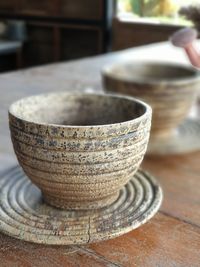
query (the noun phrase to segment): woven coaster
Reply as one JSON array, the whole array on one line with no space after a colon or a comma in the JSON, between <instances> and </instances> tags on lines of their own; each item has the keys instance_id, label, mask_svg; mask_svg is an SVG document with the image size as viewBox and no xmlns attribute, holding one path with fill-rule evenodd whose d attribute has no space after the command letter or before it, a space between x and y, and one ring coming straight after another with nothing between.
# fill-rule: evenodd
<instances>
[{"instance_id":1,"label":"woven coaster","mask_svg":"<svg viewBox=\"0 0 200 267\"><path fill-rule=\"evenodd\" d=\"M10 236L20 239L36 243L56 245L86 244L116 237L128 232L140 226L150 219L158 210L162 201L162 190L153 177L140 169L137 173L121 191L117 200L108 207L96 210L81 211L65 210L57 209L44 203L42 197L40 190L28 179L19 166L16 166L0 174L0 231Z\"/></svg>"},{"instance_id":2,"label":"woven coaster","mask_svg":"<svg viewBox=\"0 0 200 267\"><path fill-rule=\"evenodd\" d=\"M174 135L172 136L168 139L159 138L154 140L150 140L149 146L148 147L147 154L155 155L182 154L200 150L200 121L197 120L187 119L178 128Z\"/></svg>"}]
</instances>

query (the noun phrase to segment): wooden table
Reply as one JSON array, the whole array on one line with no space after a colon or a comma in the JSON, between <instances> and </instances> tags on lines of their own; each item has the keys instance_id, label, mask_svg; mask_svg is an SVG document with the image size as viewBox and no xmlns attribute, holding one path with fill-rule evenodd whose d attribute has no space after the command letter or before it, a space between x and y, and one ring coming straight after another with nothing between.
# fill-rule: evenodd
<instances>
[{"instance_id":1,"label":"wooden table","mask_svg":"<svg viewBox=\"0 0 200 267\"><path fill-rule=\"evenodd\" d=\"M158 214L149 222L140 228L118 238L100 243L83 246L61 247L50 247L23 242L0 234L0 267L25 267L34 266L50 267L63 266L72 267L105 266L109 267L120 266L131 267L135 266L148 267L200 267L200 151L186 155L144 158L143 167L155 175L162 185L164 192L164 202ZM101 80L100 71L103 65L120 60L131 59L151 59L173 61L178 60L186 64L188 62L181 51L174 49L165 43L102 56L60 64L54 64L42 67L0 75L0 88L1 92L0 103L0 148L1 170L6 168L10 165L16 163L9 135L7 117L8 106L15 100L28 95L51 91L66 90L74 91L92 88L97 91L101 91Z\"/></svg>"}]
</instances>

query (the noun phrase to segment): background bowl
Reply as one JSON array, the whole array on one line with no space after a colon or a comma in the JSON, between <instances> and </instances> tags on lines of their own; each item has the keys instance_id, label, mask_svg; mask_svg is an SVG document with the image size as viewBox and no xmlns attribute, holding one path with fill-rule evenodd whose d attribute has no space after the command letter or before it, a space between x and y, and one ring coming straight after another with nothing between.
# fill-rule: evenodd
<instances>
[{"instance_id":1,"label":"background bowl","mask_svg":"<svg viewBox=\"0 0 200 267\"><path fill-rule=\"evenodd\" d=\"M145 154L149 138L149 134L151 121L151 108L144 103L133 98L101 94L84 94L52 93L25 98L12 104L9 110L9 119L12 142L19 162L27 176L41 189L44 198L47 203L57 207L69 209L91 209L105 206L116 200L119 194L119 190L127 183L137 170Z\"/></svg>"},{"instance_id":2,"label":"background bowl","mask_svg":"<svg viewBox=\"0 0 200 267\"><path fill-rule=\"evenodd\" d=\"M151 133L151 137L167 137L167 138L173 134L174 130L184 119L187 115L198 90L200 86L200 75L198 71L193 68L175 64L165 63L143 62L132 61L132 62L117 63L104 68L102 72L103 85L106 91L134 96L141 99L151 105L153 111L153 115Z\"/></svg>"}]
</instances>

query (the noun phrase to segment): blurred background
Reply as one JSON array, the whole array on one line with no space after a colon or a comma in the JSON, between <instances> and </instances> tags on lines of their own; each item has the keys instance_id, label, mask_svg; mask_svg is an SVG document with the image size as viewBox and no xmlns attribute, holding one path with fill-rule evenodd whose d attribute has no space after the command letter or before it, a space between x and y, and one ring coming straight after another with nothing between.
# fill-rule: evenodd
<instances>
[{"instance_id":1,"label":"blurred background","mask_svg":"<svg viewBox=\"0 0 200 267\"><path fill-rule=\"evenodd\" d=\"M193 25L200 30L200 5L199 0L91 0L0 0L0 72L8 71L56 62L64 61L91 56L104 53L111 51L115 51L145 44L167 40L170 35L179 28Z\"/></svg>"}]
</instances>

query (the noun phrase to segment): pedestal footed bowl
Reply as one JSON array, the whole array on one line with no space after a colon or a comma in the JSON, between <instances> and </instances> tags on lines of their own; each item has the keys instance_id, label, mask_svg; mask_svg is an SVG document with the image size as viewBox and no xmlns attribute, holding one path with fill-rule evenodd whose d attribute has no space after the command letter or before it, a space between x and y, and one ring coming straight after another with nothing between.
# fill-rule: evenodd
<instances>
[{"instance_id":1,"label":"pedestal footed bowl","mask_svg":"<svg viewBox=\"0 0 200 267\"><path fill-rule=\"evenodd\" d=\"M20 100L12 104L9 110L9 120L11 136L15 152L19 162L24 171L31 181L41 189L44 200L49 204L59 208L70 209L93 209L103 207L110 204L116 200L119 194L120 189L131 179L140 165L146 151L148 142L151 122L151 108L143 102L130 97L100 94L64 93L52 93L28 97Z\"/></svg>"},{"instance_id":2,"label":"pedestal footed bowl","mask_svg":"<svg viewBox=\"0 0 200 267\"><path fill-rule=\"evenodd\" d=\"M170 63L143 62L141 61L134 61L130 62L124 62L118 63L105 67L102 72L103 85L106 91L129 95L141 99L151 105L153 112L151 135L151 138L170 138L174 133L176 128L180 125L187 115L198 91L200 87L200 72L193 68L181 65Z\"/></svg>"}]
</instances>

